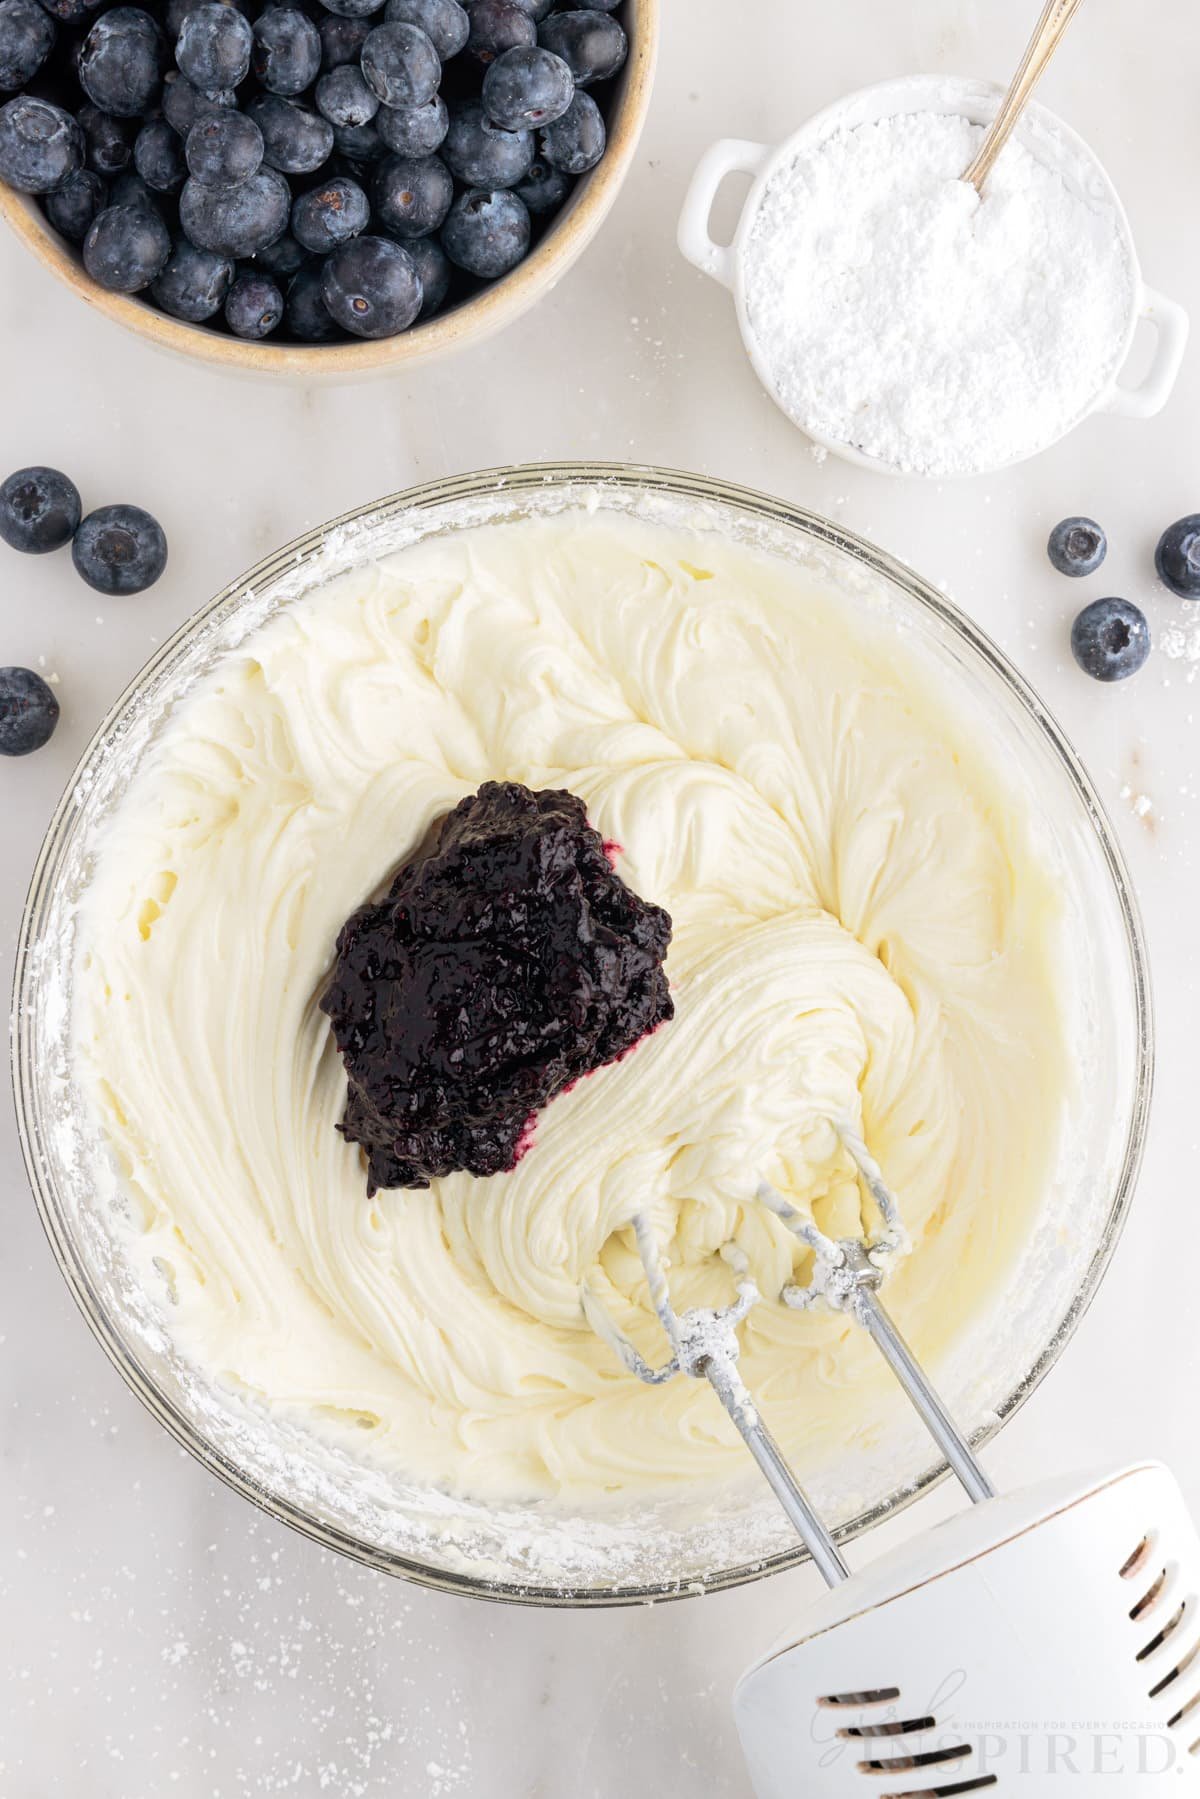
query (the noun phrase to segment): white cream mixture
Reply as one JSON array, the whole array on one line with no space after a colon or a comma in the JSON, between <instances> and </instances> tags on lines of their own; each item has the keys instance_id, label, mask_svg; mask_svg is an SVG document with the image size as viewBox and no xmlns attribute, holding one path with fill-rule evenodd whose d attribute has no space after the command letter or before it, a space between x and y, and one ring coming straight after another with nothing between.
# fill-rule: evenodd
<instances>
[{"instance_id":1,"label":"white cream mixture","mask_svg":"<svg viewBox=\"0 0 1200 1799\"><path fill-rule=\"evenodd\" d=\"M1063 1101L1054 898L1013 797L882 620L822 591L792 567L704 534L584 513L432 539L323 588L259 630L180 705L109 827L81 918L79 1067L132 1195L146 1282L171 1299L171 1330L199 1365L397 1470L485 1496L634 1489L744 1470L744 1452L708 1390L687 1380L648 1390L623 1372L581 1318L579 1283L591 1279L648 1354L662 1351L626 1223L648 1203L669 1254L678 1304L728 1297L728 1274L713 1252L736 1236L767 1296L804 1265L792 1237L747 1199L763 1174L836 1234L859 1227L859 1193L828 1116L853 1118L901 1196L916 1248L890 1289L901 1323L932 1360L952 1343L973 1303L996 1287L1051 1177ZM449 805L494 777L579 793L631 886L672 913L675 1022L547 1107L530 1151L512 1174L368 1196L360 1154L337 1134L346 1084L318 1001L340 926ZM801 1316L764 1302L745 1326L743 1372L789 1452L813 1456L843 1440L878 1369L871 1348L842 1318Z\"/></svg>"}]
</instances>

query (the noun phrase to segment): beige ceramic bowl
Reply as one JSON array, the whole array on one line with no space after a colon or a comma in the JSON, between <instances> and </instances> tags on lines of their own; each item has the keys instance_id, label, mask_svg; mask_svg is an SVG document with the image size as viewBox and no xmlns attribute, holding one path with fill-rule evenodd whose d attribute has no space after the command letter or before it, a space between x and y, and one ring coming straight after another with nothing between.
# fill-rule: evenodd
<instances>
[{"instance_id":1,"label":"beige ceramic bowl","mask_svg":"<svg viewBox=\"0 0 1200 1799\"><path fill-rule=\"evenodd\" d=\"M590 243L610 209L632 161L648 109L658 45L660 0L626 0L625 24L631 45L628 60L616 81L608 118L608 148L597 167L579 180L566 206L529 256L511 274L434 319L389 339L310 345L244 341L216 330L175 320L141 298L106 292L87 277L77 249L54 231L36 200L0 185L0 214L34 256L87 304L159 347L229 370L249 370L310 379L320 376L346 377L383 368L409 368L483 340L510 323L551 289Z\"/></svg>"}]
</instances>

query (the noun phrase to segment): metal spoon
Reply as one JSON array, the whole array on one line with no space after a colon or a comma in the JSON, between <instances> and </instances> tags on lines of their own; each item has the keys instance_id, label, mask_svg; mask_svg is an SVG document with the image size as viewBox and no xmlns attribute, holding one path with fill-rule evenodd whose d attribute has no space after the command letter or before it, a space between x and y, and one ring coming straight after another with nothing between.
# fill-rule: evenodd
<instances>
[{"instance_id":1,"label":"metal spoon","mask_svg":"<svg viewBox=\"0 0 1200 1799\"><path fill-rule=\"evenodd\" d=\"M980 192L998 156L1008 140L1031 95L1082 0L1048 0L1011 85L975 158L963 178Z\"/></svg>"}]
</instances>

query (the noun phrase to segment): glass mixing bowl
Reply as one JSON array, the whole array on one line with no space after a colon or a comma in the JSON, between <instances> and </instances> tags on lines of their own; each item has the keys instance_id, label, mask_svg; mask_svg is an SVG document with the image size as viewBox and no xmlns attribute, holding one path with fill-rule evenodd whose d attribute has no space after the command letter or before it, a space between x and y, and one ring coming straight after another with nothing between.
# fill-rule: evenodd
<instances>
[{"instance_id":1,"label":"glass mixing bowl","mask_svg":"<svg viewBox=\"0 0 1200 1799\"><path fill-rule=\"evenodd\" d=\"M946 699L993 748L993 760L1022 792L1040 851L1055 871L1069 916L1087 923L1069 934L1078 966L1065 970L1072 1044L1082 1071L1056 1177L1010 1272L937 1375L960 1424L984 1441L1019 1407L1063 1349L1108 1264L1129 1204L1144 1139L1153 1064L1150 1003L1141 928L1118 846L1085 770L1036 695L976 626L927 582L862 540L790 504L704 478L633 465L535 465L445 480L360 509L289 544L218 595L158 651L110 712L84 756L50 826L33 878L18 945L13 1024L15 1101L30 1179L54 1253L90 1327L132 1389L184 1447L240 1493L317 1541L376 1568L464 1594L544 1604L616 1604L728 1587L793 1564L805 1554L749 1463L745 1481L642 1501L598 1501L586 1511L550 1501L500 1507L397 1481L208 1378L176 1352L166 1320L129 1269L104 1149L71 1074L73 913L91 872L95 839L182 693L265 619L345 570L429 535L579 506L617 509L735 537L816 577L849 608L869 609L873 629L902 635L906 653L931 666ZM902 1508L944 1471L900 1395L879 1428L828 1469L802 1470L817 1505L849 1537Z\"/></svg>"}]
</instances>

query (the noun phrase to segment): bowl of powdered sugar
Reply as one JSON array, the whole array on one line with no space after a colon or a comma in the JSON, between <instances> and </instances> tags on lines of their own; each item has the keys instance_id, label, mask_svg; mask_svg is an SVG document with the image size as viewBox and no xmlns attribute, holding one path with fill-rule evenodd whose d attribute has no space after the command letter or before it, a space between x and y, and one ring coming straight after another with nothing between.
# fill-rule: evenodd
<instances>
[{"instance_id":1,"label":"bowl of powdered sugar","mask_svg":"<svg viewBox=\"0 0 1200 1799\"><path fill-rule=\"evenodd\" d=\"M1094 411L1150 416L1166 402L1178 372L1187 337L1187 314L1142 281L1129 223L1113 184L1090 148L1048 110L1031 106L979 195L963 179L1002 96L992 84L928 75L886 83L850 96L818 115L777 148L727 139L709 149L696 171L680 221L679 245L689 260L733 290L745 346L759 378L787 415L821 447L881 472L943 478L994 471L1045 450ZM723 178L739 171L754 177L732 244L714 242L708 220ZM1121 377L1142 320L1155 329L1151 364L1133 386Z\"/></svg>"}]
</instances>

